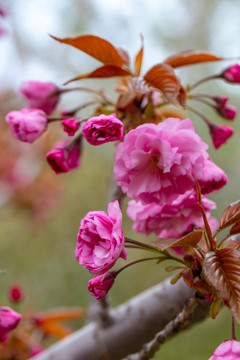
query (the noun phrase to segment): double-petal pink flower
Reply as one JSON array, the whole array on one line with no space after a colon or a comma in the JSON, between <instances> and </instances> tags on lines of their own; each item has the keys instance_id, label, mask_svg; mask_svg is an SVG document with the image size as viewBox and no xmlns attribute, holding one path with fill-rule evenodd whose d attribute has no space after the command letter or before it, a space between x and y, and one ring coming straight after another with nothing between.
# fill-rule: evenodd
<instances>
[{"instance_id":1,"label":"double-petal pink flower","mask_svg":"<svg viewBox=\"0 0 240 360\"><path fill-rule=\"evenodd\" d=\"M115 159L114 171L116 180L124 193L137 200L147 203L155 202L159 204L170 203L175 200L178 196L195 187L194 179L198 179L203 194L219 190L227 181L227 177L225 173L210 160L207 152L208 146L195 132L194 128L190 119L181 120L176 118L169 118L157 125L153 124L144 124L129 132L125 137L123 142L118 144Z\"/></svg>"}]
</instances>

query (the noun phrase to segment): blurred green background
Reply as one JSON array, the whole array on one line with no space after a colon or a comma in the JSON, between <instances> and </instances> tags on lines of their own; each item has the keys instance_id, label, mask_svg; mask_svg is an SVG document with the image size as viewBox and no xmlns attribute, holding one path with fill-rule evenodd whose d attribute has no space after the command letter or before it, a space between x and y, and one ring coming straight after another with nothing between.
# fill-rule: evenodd
<instances>
[{"instance_id":1,"label":"blurred green background","mask_svg":"<svg viewBox=\"0 0 240 360\"><path fill-rule=\"evenodd\" d=\"M140 33L144 35L145 43L144 70L173 53L187 49L196 49L207 50L229 58L240 56L239 42L240 28L236 15L240 10L240 1L174 0L165 1L141 0L124 1L90 0L47 1L13 0L8 2L10 10L10 20L5 25L9 33L1 41L3 57L0 64L1 76L1 91L9 90L16 91L22 81L32 79L62 83L75 75L92 70L97 63L81 53L54 42L48 37L47 32L60 37L73 36L85 33L92 33L103 37L111 41L116 45L125 45L133 55L140 46ZM13 283L21 284L25 293L25 301L21 307L41 310L65 306L81 306L86 307L90 300L87 285L89 278L88 271L79 266L74 257L75 244L80 220L88 211L106 209L109 182L113 161L114 146L110 144L95 148L84 143L84 148L81 168L69 174L60 175L67 187L56 212L48 222L40 224L33 222L26 211L20 209L5 212L3 208L0 220L0 268L6 270L1 276L0 304L7 304L7 288ZM231 318L227 311L223 310L214 322L210 319L179 335L164 346L154 359L176 360L206 360L221 341L230 338ZM235 134L231 140L217 151L211 146L208 132L201 120L189 113L197 130L206 142L210 143L210 154L213 159L229 175L229 182L225 188L210 197L217 203L218 209L213 213L217 217L226 205L239 199L239 117L232 125L235 129ZM146 288L156 284L165 277L164 265L147 264L137 264L120 275L110 293L112 306L118 305ZM196 80L212 72L216 72L233 62L196 66L178 72L184 83ZM216 81L207 86L203 85L200 91L209 90L214 94L231 96L231 104L238 106L240 88ZM124 234L129 237L144 239L131 231L131 223L124 214ZM61 105L71 109L78 98L69 95ZM213 121L219 122L219 118L206 107L201 107L205 114ZM83 80L82 84L103 88L102 83ZM111 92L114 87L112 82L107 81L106 86ZM137 255L129 253L129 260ZM84 96L81 101L87 100Z\"/></svg>"}]
</instances>

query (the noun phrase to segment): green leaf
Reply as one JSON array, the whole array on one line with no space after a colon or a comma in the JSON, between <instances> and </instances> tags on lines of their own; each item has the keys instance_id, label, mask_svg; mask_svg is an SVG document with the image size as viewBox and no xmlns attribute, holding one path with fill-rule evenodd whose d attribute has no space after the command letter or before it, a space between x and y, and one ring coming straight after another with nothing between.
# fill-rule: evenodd
<instances>
[{"instance_id":1,"label":"green leaf","mask_svg":"<svg viewBox=\"0 0 240 360\"><path fill-rule=\"evenodd\" d=\"M215 297L213 301L212 302L210 309L210 315L214 320L218 314L220 310L222 299L219 297Z\"/></svg>"},{"instance_id":2,"label":"green leaf","mask_svg":"<svg viewBox=\"0 0 240 360\"><path fill-rule=\"evenodd\" d=\"M79 36L75 38L67 38L61 39L51 35L50 36L54 39L62 43L67 44L76 48L80 50L106 65L113 65L121 67L124 63L124 61L118 50L109 42L97 36L91 35L87 35Z\"/></svg>"},{"instance_id":3,"label":"green leaf","mask_svg":"<svg viewBox=\"0 0 240 360\"><path fill-rule=\"evenodd\" d=\"M205 278L207 282L215 288L220 295L224 302L229 308L232 314L235 318L238 323L240 323L240 252L236 250L228 248L217 250L206 253L203 263L203 273Z\"/></svg>"}]
</instances>

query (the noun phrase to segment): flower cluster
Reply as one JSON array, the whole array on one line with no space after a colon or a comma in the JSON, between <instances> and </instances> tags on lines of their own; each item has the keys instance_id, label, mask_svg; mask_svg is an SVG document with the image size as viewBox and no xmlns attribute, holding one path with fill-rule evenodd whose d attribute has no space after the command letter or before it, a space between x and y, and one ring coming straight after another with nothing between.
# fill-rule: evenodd
<instances>
[{"instance_id":1,"label":"flower cluster","mask_svg":"<svg viewBox=\"0 0 240 360\"><path fill-rule=\"evenodd\" d=\"M154 202L159 204L170 203L176 199L180 195L194 188L194 179L198 180L201 186L202 193L207 194L213 191L216 191L226 184L227 180L225 173L210 160L207 151L208 146L202 140L195 132L192 123L190 119L181 120L176 118L168 118L164 122L157 125L153 124L144 124L129 132L125 137L123 142L117 145L117 149L115 159L114 171L117 183L128 196L146 203Z\"/></svg>"}]
</instances>

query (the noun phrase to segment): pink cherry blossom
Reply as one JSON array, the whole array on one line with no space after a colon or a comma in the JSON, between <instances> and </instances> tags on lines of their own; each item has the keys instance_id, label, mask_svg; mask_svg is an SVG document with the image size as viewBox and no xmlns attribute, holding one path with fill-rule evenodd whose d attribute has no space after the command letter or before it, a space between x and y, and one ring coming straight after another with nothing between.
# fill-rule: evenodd
<instances>
[{"instance_id":1,"label":"pink cherry blossom","mask_svg":"<svg viewBox=\"0 0 240 360\"><path fill-rule=\"evenodd\" d=\"M50 82L31 81L27 81L22 84L19 91L27 100L29 108L37 108L43 110L48 116L55 109L58 103L59 99L59 88L54 84Z\"/></svg>"},{"instance_id":2,"label":"pink cherry blossom","mask_svg":"<svg viewBox=\"0 0 240 360\"><path fill-rule=\"evenodd\" d=\"M140 200L146 203L156 202L160 204L173 202L180 195L191 189L195 188L194 177L199 181L205 174L204 170L209 158L207 151L208 146L195 132L192 123L190 119L181 120L176 118L169 118L157 125L153 124L144 124L129 132L125 137L123 142L117 145L117 150L115 154L115 161L114 170L116 181L124 193L136 200ZM202 191L206 194L205 188L207 185L203 178L202 185ZM222 182L218 187L215 183L215 190L223 186Z\"/></svg>"},{"instance_id":3,"label":"pink cherry blossom","mask_svg":"<svg viewBox=\"0 0 240 360\"><path fill-rule=\"evenodd\" d=\"M122 227L122 216L118 201L108 203L108 215L103 211L90 211L81 221L78 236L77 246L75 252L75 256L78 262L88 269L91 274L98 275L102 274L112 268L119 257L126 259L127 252L124 246L124 241L125 241L121 227Z\"/></svg>"},{"instance_id":4,"label":"pink cherry blossom","mask_svg":"<svg viewBox=\"0 0 240 360\"><path fill-rule=\"evenodd\" d=\"M2 306L1 308L0 306L0 342L4 342L6 340L8 333L16 328L21 319L21 315L15 311L10 308L6 306Z\"/></svg>"},{"instance_id":5,"label":"pink cherry blossom","mask_svg":"<svg viewBox=\"0 0 240 360\"><path fill-rule=\"evenodd\" d=\"M6 116L6 120L11 127L11 131L13 136L18 139L24 142L32 143L46 130L47 126L47 119L46 115L42 110L36 109L25 109L25 108L19 111L13 111L9 112Z\"/></svg>"},{"instance_id":6,"label":"pink cherry blossom","mask_svg":"<svg viewBox=\"0 0 240 360\"><path fill-rule=\"evenodd\" d=\"M229 137L231 137L235 130L230 127L220 124L215 124L209 123L209 128L213 143L214 147L217 149L222 145L226 143Z\"/></svg>"},{"instance_id":7,"label":"pink cherry blossom","mask_svg":"<svg viewBox=\"0 0 240 360\"><path fill-rule=\"evenodd\" d=\"M220 344L214 352L213 356L210 357L209 360L239 360L240 358L240 342L235 340L227 340Z\"/></svg>"},{"instance_id":8,"label":"pink cherry blossom","mask_svg":"<svg viewBox=\"0 0 240 360\"><path fill-rule=\"evenodd\" d=\"M234 64L226 69L222 72L221 77L228 82L234 83L236 84L240 84L240 65L238 64Z\"/></svg>"},{"instance_id":9,"label":"pink cherry blossom","mask_svg":"<svg viewBox=\"0 0 240 360\"><path fill-rule=\"evenodd\" d=\"M55 145L54 149L47 153L46 157L47 161L50 166L55 172L56 174L68 172L73 169L79 167L81 163L81 157L80 159L81 151L81 139L75 139L77 140L72 143L68 140L59 142Z\"/></svg>"},{"instance_id":10,"label":"pink cherry blossom","mask_svg":"<svg viewBox=\"0 0 240 360\"><path fill-rule=\"evenodd\" d=\"M123 123L117 118L115 113L109 115L101 115L97 117L93 117L88 119L86 123L83 124L82 131L83 136L85 137L88 143L95 146L103 144L111 141L122 140L123 138Z\"/></svg>"},{"instance_id":11,"label":"pink cherry blossom","mask_svg":"<svg viewBox=\"0 0 240 360\"><path fill-rule=\"evenodd\" d=\"M70 119L65 119L61 121L62 126L63 124L64 131L68 133L69 136L74 136L74 135L79 128L80 124L80 123L79 119L75 118L68 118Z\"/></svg>"},{"instance_id":12,"label":"pink cherry blossom","mask_svg":"<svg viewBox=\"0 0 240 360\"><path fill-rule=\"evenodd\" d=\"M132 200L128 203L127 214L134 222L133 229L138 232L146 234L155 233L158 237L175 238L179 238L187 233L192 231L194 227L204 227L201 210L195 195L194 196L191 191L183 195L180 195L177 199L170 204L159 205L155 203L147 204L143 204L139 201ZM210 210L217 208L214 202L206 198L202 198L202 203L212 230L216 229L217 220L210 217Z\"/></svg>"},{"instance_id":13,"label":"pink cherry blossom","mask_svg":"<svg viewBox=\"0 0 240 360\"><path fill-rule=\"evenodd\" d=\"M88 285L88 289L92 296L93 296L98 300L104 298L112 286L114 282L114 276L110 273L106 273L95 277L89 281Z\"/></svg>"}]
</instances>

